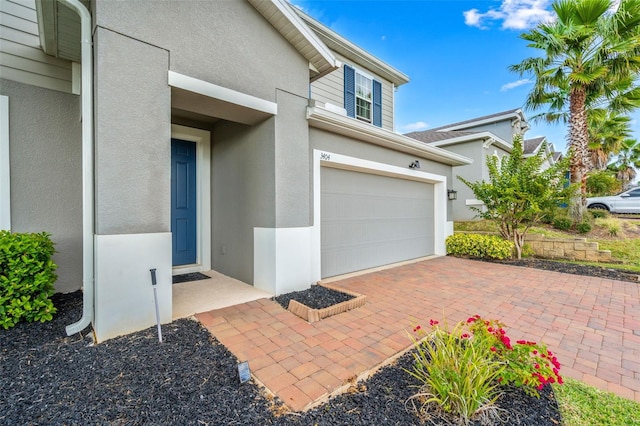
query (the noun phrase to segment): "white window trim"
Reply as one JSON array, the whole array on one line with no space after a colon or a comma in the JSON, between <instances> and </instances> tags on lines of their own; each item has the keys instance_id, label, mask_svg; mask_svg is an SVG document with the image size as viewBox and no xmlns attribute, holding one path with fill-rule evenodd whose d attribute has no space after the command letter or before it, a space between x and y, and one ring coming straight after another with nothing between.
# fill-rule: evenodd
<instances>
[{"instance_id":1,"label":"white window trim","mask_svg":"<svg viewBox=\"0 0 640 426\"><path fill-rule=\"evenodd\" d=\"M210 182L211 168L211 140L210 132L198 129L171 124L171 138L179 139L196 143L196 171L197 175L196 179L197 203L197 255L196 264L190 265L178 266L173 268L173 275L205 271L211 270L211 204L210 200L211 194Z\"/></svg>"},{"instance_id":2,"label":"white window trim","mask_svg":"<svg viewBox=\"0 0 640 426\"><path fill-rule=\"evenodd\" d=\"M364 122L372 124L373 122L373 83L375 78L369 74L365 73L354 67L354 85L355 107L355 118ZM358 78L358 74L363 77L367 78L371 83L370 85L371 99L367 99L362 97L358 95L358 86L357 82ZM362 99L364 101L369 103L369 110L370 116L369 118L363 117L358 115L358 99Z\"/></svg>"},{"instance_id":3,"label":"white window trim","mask_svg":"<svg viewBox=\"0 0 640 426\"><path fill-rule=\"evenodd\" d=\"M9 128L9 100L8 96L0 96L0 230L11 230L10 187L10 173Z\"/></svg>"}]
</instances>

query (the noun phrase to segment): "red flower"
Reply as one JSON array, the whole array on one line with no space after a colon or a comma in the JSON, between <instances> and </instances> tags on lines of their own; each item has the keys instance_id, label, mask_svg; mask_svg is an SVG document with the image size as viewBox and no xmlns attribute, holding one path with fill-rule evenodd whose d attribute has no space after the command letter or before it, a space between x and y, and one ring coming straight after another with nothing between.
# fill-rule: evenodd
<instances>
[{"instance_id":1,"label":"red flower","mask_svg":"<svg viewBox=\"0 0 640 426\"><path fill-rule=\"evenodd\" d=\"M534 367L536 369L540 369L540 365L539 364L535 364Z\"/></svg>"},{"instance_id":2,"label":"red flower","mask_svg":"<svg viewBox=\"0 0 640 426\"><path fill-rule=\"evenodd\" d=\"M431 319L430 322L430 326L432 326L432 327L440 323L439 322L439 321Z\"/></svg>"},{"instance_id":3,"label":"red flower","mask_svg":"<svg viewBox=\"0 0 640 426\"><path fill-rule=\"evenodd\" d=\"M474 317L470 317L467 319L467 323L471 323L476 321L476 318Z\"/></svg>"},{"instance_id":4,"label":"red flower","mask_svg":"<svg viewBox=\"0 0 640 426\"><path fill-rule=\"evenodd\" d=\"M507 349L511 350L513 349L511 345L509 337L505 336L507 335L502 335L501 338L501 340L504 346L508 348Z\"/></svg>"},{"instance_id":5,"label":"red flower","mask_svg":"<svg viewBox=\"0 0 640 426\"><path fill-rule=\"evenodd\" d=\"M536 351L535 349L533 352L534 355L537 355L538 353L537 349Z\"/></svg>"},{"instance_id":6,"label":"red flower","mask_svg":"<svg viewBox=\"0 0 640 426\"><path fill-rule=\"evenodd\" d=\"M422 326L418 325L412 330L415 332L419 331L421 328L421 327Z\"/></svg>"},{"instance_id":7,"label":"red flower","mask_svg":"<svg viewBox=\"0 0 640 426\"><path fill-rule=\"evenodd\" d=\"M491 333L493 330L493 328L492 327L488 327L487 330L487 331Z\"/></svg>"},{"instance_id":8,"label":"red flower","mask_svg":"<svg viewBox=\"0 0 640 426\"><path fill-rule=\"evenodd\" d=\"M557 379L558 384L563 384L564 382L561 376L559 376L558 374Z\"/></svg>"},{"instance_id":9,"label":"red flower","mask_svg":"<svg viewBox=\"0 0 640 426\"><path fill-rule=\"evenodd\" d=\"M490 349L492 352L496 352L496 348L495 347L491 347Z\"/></svg>"},{"instance_id":10,"label":"red flower","mask_svg":"<svg viewBox=\"0 0 640 426\"><path fill-rule=\"evenodd\" d=\"M528 343L524 340L519 340L515 343L520 344L526 344Z\"/></svg>"},{"instance_id":11,"label":"red flower","mask_svg":"<svg viewBox=\"0 0 640 426\"><path fill-rule=\"evenodd\" d=\"M470 338L470 335L467 333L465 333L461 335L461 338L466 339Z\"/></svg>"}]
</instances>

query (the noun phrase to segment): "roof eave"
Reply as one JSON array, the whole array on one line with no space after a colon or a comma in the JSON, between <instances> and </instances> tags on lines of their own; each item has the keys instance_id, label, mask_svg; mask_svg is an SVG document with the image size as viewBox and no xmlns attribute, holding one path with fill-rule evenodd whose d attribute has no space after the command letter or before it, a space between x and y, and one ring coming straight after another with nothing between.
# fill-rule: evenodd
<instances>
[{"instance_id":1,"label":"roof eave","mask_svg":"<svg viewBox=\"0 0 640 426\"><path fill-rule=\"evenodd\" d=\"M307 59L312 66L310 69L311 79L313 80L325 75L338 68L337 61L332 52L314 32L300 17L286 0L247 0L251 5Z\"/></svg>"},{"instance_id":2,"label":"roof eave","mask_svg":"<svg viewBox=\"0 0 640 426\"><path fill-rule=\"evenodd\" d=\"M453 166L469 165L474 161L468 158L390 131L327 110L319 106L308 106L307 111L307 120L312 127L321 129L394 150L415 155L441 163Z\"/></svg>"},{"instance_id":3,"label":"roof eave","mask_svg":"<svg viewBox=\"0 0 640 426\"><path fill-rule=\"evenodd\" d=\"M492 145L495 145L506 151L510 153L513 148L512 144L511 144L499 137L490 132L484 131L483 132L479 132L472 135L463 135L458 137L447 139L442 140L430 143L430 145L439 147L442 146L447 146L460 143L476 141L477 140L485 141L490 140L492 141Z\"/></svg>"},{"instance_id":4,"label":"roof eave","mask_svg":"<svg viewBox=\"0 0 640 426\"><path fill-rule=\"evenodd\" d=\"M447 125L438 127L437 130L442 131L452 131L464 129L480 125L492 123L505 120L511 118L515 118L519 119L523 124L524 122L523 130L527 131L530 127L522 110L518 108L517 110L506 113L502 115L491 116L487 118L481 118L477 120L471 120L460 123L455 123L451 125Z\"/></svg>"},{"instance_id":5,"label":"roof eave","mask_svg":"<svg viewBox=\"0 0 640 426\"><path fill-rule=\"evenodd\" d=\"M340 54L365 66L373 72L391 82L397 87L409 82L409 77L405 74L374 56L356 45L305 13L299 9L295 8L297 14L327 45Z\"/></svg>"}]
</instances>

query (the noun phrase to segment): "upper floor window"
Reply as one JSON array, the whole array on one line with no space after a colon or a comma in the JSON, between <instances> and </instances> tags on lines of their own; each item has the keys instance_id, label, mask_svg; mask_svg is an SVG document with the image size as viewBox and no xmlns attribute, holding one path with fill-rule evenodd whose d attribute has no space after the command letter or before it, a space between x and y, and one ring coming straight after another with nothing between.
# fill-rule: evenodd
<instances>
[{"instance_id":1,"label":"upper floor window","mask_svg":"<svg viewBox=\"0 0 640 426\"><path fill-rule=\"evenodd\" d=\"M382 127L382 83L365 74L356 70L351 66L344 64L344 96L345 94L344 105L348 116L354 118L367 122L379 127Z\"/></svg>"},{"instance_id":2,"label":"upper floor window","mask_svg":"<svg viewBox=\"0 0 640 426\"><path fill-rule=\"evenodd\" d=\"M360 119L367 122L371 122L371 121L373 90L372 86L373 80L363 75L356 71L356 118Z\"/></svg>"}]
</instances>

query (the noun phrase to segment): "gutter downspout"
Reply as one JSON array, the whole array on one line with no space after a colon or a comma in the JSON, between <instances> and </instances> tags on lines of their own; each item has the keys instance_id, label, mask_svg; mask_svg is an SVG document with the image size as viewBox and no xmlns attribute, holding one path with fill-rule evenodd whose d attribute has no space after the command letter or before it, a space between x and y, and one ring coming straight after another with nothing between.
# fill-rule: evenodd
<instances>
[{"instance_id":1,"label":"gutter downspout","mask_svg":"<svg viewBox=\"0 0 640 426\"><path fill-rule=\"evenodd\" d=\"M93 88L92 43L91 30L92 20L88 9L78 0L57 0L76 11L81 21L81 99L82 121L82 178L83 212L83 312L80 320L66 327L66 332L68 336L78 333L91 324L94 318L94 219L93 140L93 98L92 94Z\"/></svg>"}]
</instances>

